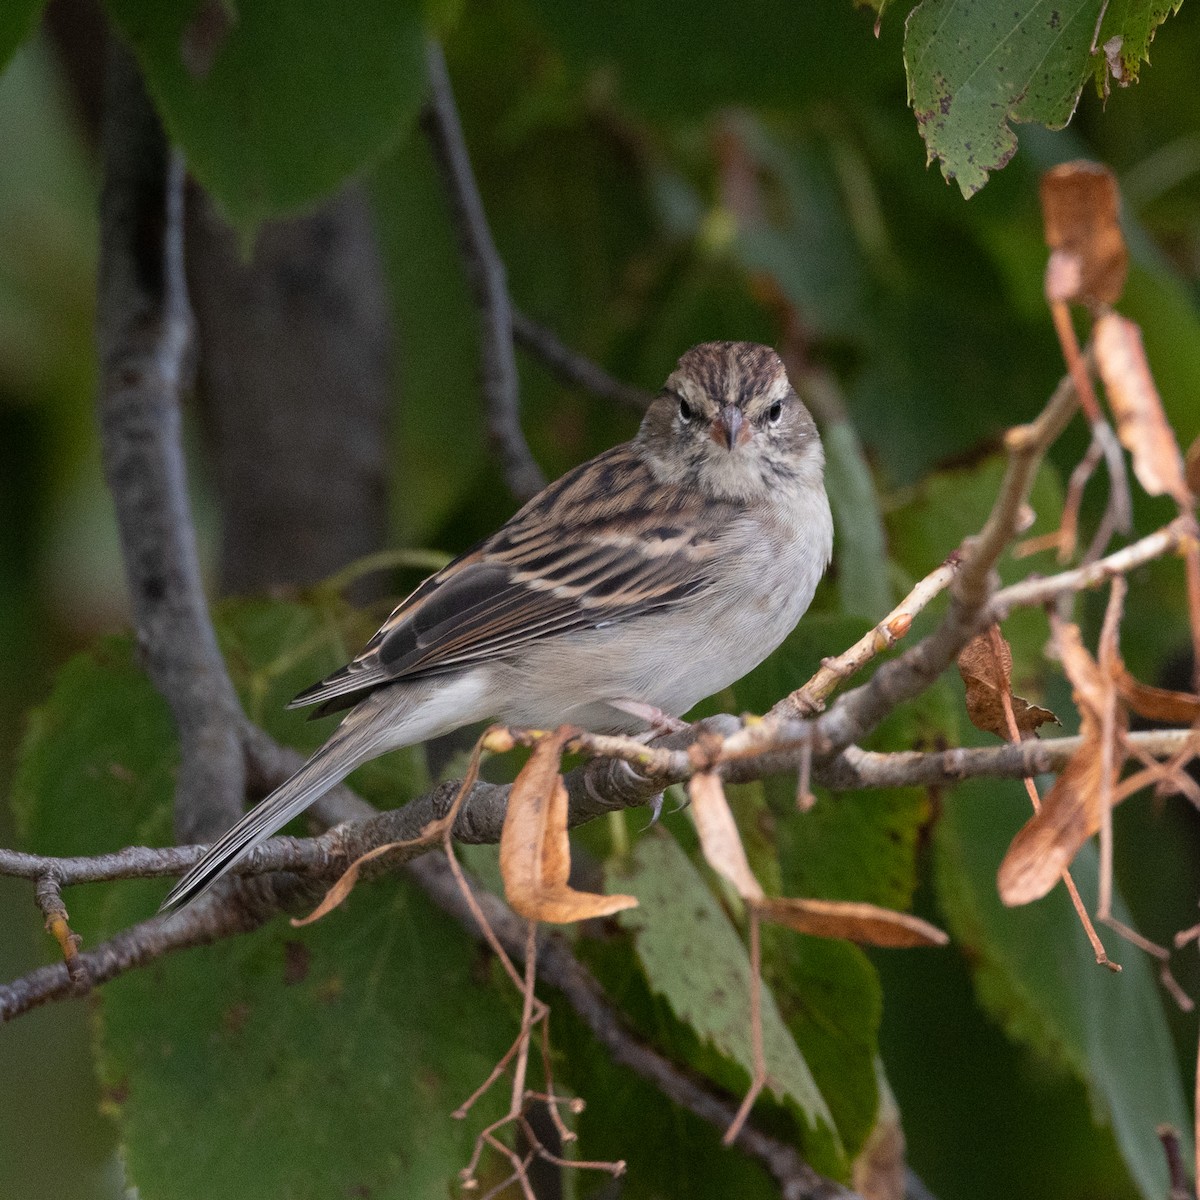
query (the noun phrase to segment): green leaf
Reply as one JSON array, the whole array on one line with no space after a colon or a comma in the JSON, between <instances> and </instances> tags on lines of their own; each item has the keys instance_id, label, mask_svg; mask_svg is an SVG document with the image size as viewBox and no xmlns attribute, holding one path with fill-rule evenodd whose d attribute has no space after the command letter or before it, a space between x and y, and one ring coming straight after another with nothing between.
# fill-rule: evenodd
<instances>
[{"instance_id":1,"label":"green leaf","mask_svg":"<svg viewBox=\"0 0 1200 1200\"><path fill-rule=\"evenodd\" d=\"M848 1152L855 1155L874 1126L878 1108L878 1036L884 1000L875 967L861 948L846 941L830 941L773 931L767 942L767 973L779 997L781 1010L831 1109ZM915 886L918 839L929 818L929 798L919 789L891 789L831 795L818 788L816 805L806 813L797 812L793 780L777 778L766 781L783 894L868 902L904 911L911 906ZM940 686L898 712L868 743L872 749L908 748L923 741L945 740L954 720ZM896 954L926 955L926 951L892 951Z\"/></svg>"},{"instance_id":2,"label":"green leaf","mask_svg":"<svg viewBox=\"0 0 1200 1200\"><path fill-rule=\"evenodd\" d=\"M45 0L8 0L0 9L0 73L4 70L16 49L32 34L45 4Z\"/></svg>"},{"instance_id":3,"label":"green leaf","mask_svg":"<svg viewBox=\"0 0 1200 1200\"><path fill-rule=\"evenodd\" d=\"M88 855L118 850L126 846L170 843L170 802L178 760L173 725L168 708L133 661L131 640L123 636L103 639L92 652L75 657L59 671L49 700L30 715L12 786L12 803L21 839L32 852L57 856ZM82 935L86 946L115 931L101 918L102 890L92 886L68 890L66 900L73 928ZM164 891L162 883L122 885Z\"/></svg>"},{"instance_id":4,"label":"green leaf","mask_svg":"<svg viewBox=\"0 0 1200 1200\"><path fill-rule=\"evenodd\" d=\"M190 170L209 189L234 224L248 234L264 219L306 209L385 156L413 125L424 90L422 9L418 0L367 0L349 5L312 0L204 0L185 5L158 3L154 0L109 0L107 7L121 33L134 49L171 139L183 148Z\"/></svg>"},{"instance_id":5,"label":"green leaf","mask_svg":"<svg viewBox=\"0 0 1200 1200\"><path fill-rule=\"evenodd\" d=\"M503 1054L518 1028L502 997L478 979L473 943L411 886L390 881L361 887L342 908L312 927L293 931L281 920L252 935L165 960L112 982L104 989L99 1034L100 1074L121 1128L129 1177L144 1199L246 1195L325 1198L336 1194L404 1198L448 1193L455 1173L467 1163L477 1130L502 1112L503 1086L482 1102L464 1123L450 1116ZM106 914L115 929L145 914L131 888L116 892Z\"/></svg>"},{"instance_id":6,"label":"green leaf","mask_svg":"<svg viewBox=\"0 0 1200 1200\"><path fill-rule=\"evenodd\" d=\"M481 411L477 359L478 324L460 267L454 235L429 151L422 139L408 138L377 170L372 181L372 197L380 218L380 244L386 264L397 326L405 331L404 347L397 370L405 420L397 421L395 455L401 465L393 486L392 519L405 544L424 544L441 537L444 523L475 486L487 456L484 422L473 418ZM446 413L462 414L462 418L447 422Z\"/></svg>"},{"instance_id":7,"label":"green leaf","mask_svg":"<svg viewBox=\"0 0 1200 1200\"><path fill-rule=\"evenodd\" d=\"M729 920L686 855L669 836L651 834L638 839L629 863L607 869L607 888L635 894L641 905L620 915L621 925L633 931L638 958L652 991L664 996L674 1013L726 1059L739 1067L740 1086L748 1086L752 1070L749 1017L750 970L746 950ZM774 996L764 986L762 1012L765 1057L771 1080L766 1090L791 1111L804 1129L804 1153L820 1170L844 1170L842 1149L830 1111L780 1014Z\"/></svg>"},{"instance_id":8,"label":"green leaf","mask_svg":"<svg viewBox=\"0 0 1200 1200\"><path fill-rule=\"evenodd\" d=\"M1003 167L1017 150L1017 140L1009 122L1037 122L1055 129L1065 126L1073 114L1085 79L1094 70L1091 44L1104 0L1016 0L1002 7L989 0L922 0L907 19L904 51L909 99L926 145L928 159L940 158L945 179L956 180L966 198L982 188L990 171Z\"/></svg>"},{"instance_id":9,"label":"green leaf","mask_svg":"<svg viewBox=\"0 0 1200 1200\"><path fill-rule=\"evenodd\" d=\"M759 785L770 807L750 815L737 808L738 823L751 854L760 835L777 848L775 868L781 894L864 901L904 910L910 906L916 882L916 854L919 835L929 818L928 798L917 788L828 795L817 788L818 802L808 813L797 812L793 777L771 777ZM859 946L768 929L764 931L764 972L775 990L781 1012L830 1109L847 1152L856 1155L874 1125L878 1107L878 1034L883 1002L876 970ZM809 678L822 659L849 647L870 625L860 619L819 613L806 616L781 648L754 672L733 686L737 707L759 712ZM950 740L956 724L953 700L941 685L898 711L869 742L871 749L910 749L915 743ZM775 881L756 866L756 872L769 890Z\"/></svg>"},{"instance_id":10,"label":"green leaf","mask_svg":"<svg viewBox=\"0 0 1200 1200\"><path fill-rule=\"evenodd\" d=\"M1183 0L1109 0L1095 43L1104 51L1097 58L1095 68L1097 86L1102 95L1107 96L1111 79L1124 86L1137 81L1142 61L1149 62L1149 47L1157 29L1169 16L1178 12Z\"/></svg>"},{"instance_id":11,"label":"green leaf","mask_svg":"<svg viewBox=\"0 0 1200 1200\"><path fill-rule=\"evenodd\" d=\"M33 403L44 409L57 436L57 454L72 463L93 431L78 420L79 405L96 391L93 355L82 352L83 341L91 339L95 321L95 189L86 155L77 137L74 114L68 108L48 39L37 37L25 43L0 75L0 196L0 392L4 405ZM0 23L7 19L8 7L0 4Z\"/></svg>"},{"instance_id":12,"label":"green leaf","mask_svg":"<svg viewBox=\"0 0 1200 1200\"><path fill-rule=\"evenodd\" d=\"M780 1012L828 1104L849 1157L856 1156L875 1123L879 1107L878 1033L883 1009L883 994L875 968L860 948L847 942L802 936L785 929L766 927L764 933L764 975L778 1001Z\"/></svg>"},{"instance_id":13,"label":"green leaf","mask_svg":"<svg viewBox=\"0 0 1200 1200\"><path fill-rule=\"evenodd\" d=\"M280 741L310 754L325 741L337 723L334 719L311 720L308 710L287 710L287 703L300 691L346 662L373 632L361 615L339 601L320 594L317 603L305 604L259 598L226 602L213 613L221 649L248 717ZM421 747L405 747L364 764L352 775L352 786L367 800L384 807L396 807L427 789L429 781Z\"/></svg>"},{"instance_id":14,"label":"green leaf","mask_svg":"<svg viewBox=\"0 0 1200 1200\"><path fill-rule=\"evenodd\" d=\"M628 101L656 116L694 118L719 107L745 104L796 106L852 79L857 96L884 87L892 68L882 55L872 54L870 19L841 1L829 4L796 4L781 0L744 0L731 22L729 6L716 0L698 0L685 8L630 0L614 0L606 5L556 3L552 0L534 0L539 19L574 65L613 78Z\"/></svg>"},{"instance_id":15,"label":"green leaf","mask_svg":"<svg viewBox=\"0 0 1200 1200\"><path fill-rule=\"evenodd\" d=\"M224 1195L311 1197L364 1194L400 1199L446 1193L484 1123L500 1115L503 1088L460 1123L450 1114L487 1075L517 1032L515 997L480 980L474 943L410 885L392 879L360 888L340 910L312 927L294 931L281 919L254 934L167 958L114 980L99 993L98 1059L108 1108L118 1120L130 1182L146 1200ZM41 853L92 853L169 840L176 751L169 713L133 660L129 638L113 638L64 667L49 701L32 718L13 792L25 840ZM298 606L261 602L222 610L224 637L249 695L265 675L286 692L292 671L305 672L303 655L279 671L281 646L304 643L306 615ZM89 944L152 915L163 893L162 881L148 880L70 890L71 920ZM308 632L320 630L321 615L307 614Z\"/></svg>"},{"instance_id":16,"label":"green leaf","mask_svg":"<svg viewBox=\"0 0 1200 1200\"><path fill-rule=\"evenodd\" d=\"M589 1103L578 1119L579 1157L590 1160L625 1160L628 1172L620 1181L620 1200L664 1200L668 1197L736 1197L740 1200L776 1200L780 1188L759 1161L738 1148L721 1145L722 1129L669 1102L658 1088L612 1057L566 1002L549 993L553 1039L559 1058L555 1074ZM682 1025L662 999L651 995L627 945L583 939L579 947L626 1021L645 1038L652 1038L669 1057L694 1069L700 1055L695 1034ZM585 1187L580 1179L579 1195L598 1200L596 1192ZM636 1128L629 1120L636 1113Z\"/></svg>"},{"instance_id":17,"label":"green leaf","mask_svg":"<svg viewBox=\"0 0 1200 1200\"><path fill-rule=\"evenodd\" d=\"M1155 1131L1161 1122L1185 1132L1192 1127L1163 1010L1163 998L1146 956L1105 930L1104 941L1124 969L1116 975L1098 966L1063 887L1057 887L1044 901L1012 911L1000 904L994 874L1005 847L1028 815L1027 801L1019 784L981 783L959 786L937 825L935 870L940 901L954 937L972 960L979 999L1009 1033L1049 1059L1065 1064L1087 1084L1098 1112L1109 1121L1130 1173L1147 1200L1157 1200L1169 1190L1165 1162ZM1071 870L1086 904L1094 912L1099 858L1090 842L1076 858ZM1132 919L1118 895L1114 897L1114 917L1129 924Z\"/></svg>"},{"instance_id":18,"label":"green leaf","mask_svg":"<svg viewBox=\"0 0 1200 1200\"><path fill-rule=\"evenodd\" d=\"M834 550L841 611L878 623L891 608L887 549L877 494L858 434L847 419L830 423L823 432L827 465L826 480L836 531Z\"/></svg>"}]
</instances>

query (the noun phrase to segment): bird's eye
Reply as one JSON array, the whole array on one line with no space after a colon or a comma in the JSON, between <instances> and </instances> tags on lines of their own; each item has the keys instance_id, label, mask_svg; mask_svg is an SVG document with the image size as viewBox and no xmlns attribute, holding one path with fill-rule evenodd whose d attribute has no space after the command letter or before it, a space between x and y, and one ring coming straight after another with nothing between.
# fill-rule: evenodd
<instances>
[{"instance_id":1,"label":"bird's eye","mask_svg":"<svg viewBox=\"0 0 1200 1200\"><path fill-rule=\"evenodd\" d=\"M768 411L768 423L773 426L778 424L781 419L783 410L783 406L781 401L777 401L772 405Z\"/></svg>"},{"instance_id":2,"label":"bird's eye","mask_svg":"<svg viewBox=\"0 0 1200 1200\"><path fill-rule=\"evenodd\" d=\"M693 409L685 399L680 398L679 403L679 414L682 421L686 423L691 421L693 417Z\"/></svg>"}]
</instances>

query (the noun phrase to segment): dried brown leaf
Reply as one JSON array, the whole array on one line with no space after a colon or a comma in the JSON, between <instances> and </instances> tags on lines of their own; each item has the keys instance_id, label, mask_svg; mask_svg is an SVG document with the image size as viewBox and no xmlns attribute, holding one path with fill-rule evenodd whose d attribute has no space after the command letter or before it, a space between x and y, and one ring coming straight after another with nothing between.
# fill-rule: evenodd
<instances>
[{"instance_id":1,"label":"dried brown leaf","mask_svg":"<svg viewBox=\"0 0 1200 1200\"><path fill-rule=\"evenodd\" d=\"M1099 829L1100 819L1099 804L1102 774L1099 724L1086 708L1081 712L1083 743L1070 760L1043 801L1042 806L1016 835L999 868L997 880L1000 897L1007 906L1019 906L1041 898L1057 883L1085 841Z\"/></svg>"},{"instance_id":2,"label":"dried brown leaf","mask_svg":"<svg viewBox=\"0 0 1200 1200\"><path fill-rule=\"evenodd\" d=\"M1190 446L1185 457L1185 478L1192 495L1200 495L1200 437L1197 437Z\"/></svg>"},{"instance_id":3,"label":"dried brown leaf","mask_svg":"<svg viewBox=\"0 0 1200 1200\"><path fill-rule=\"evenodd\" d=\"M605 916L637 905L636 898L625 895L605 895L578 892L569 887L570 851L567 827L568 797L560 772L562 748L574 731L563 726L553 734L540 740L511 788L500 844L500 867L508 902L518 914L530 920L563 923Z\"/></svg>"},{"instance_id":4,"label":"dried brown leaf","mask_svg":"<svg viewBox=\"0 0 1200 1200\"><path fill-rule=\"evenodd\" d=\"M1120 296L1126 280L1128 255L1119 223L1119 194L1114 176L1108 168L1092 162L1079 161L1058 165L1042 176L1040 191L1046 242L1052 251L1046 273L1047 300L1089 304L1114 303Z\"/></svg>"},{"instance_id":5,"label":"dried brown leaf","mask_svg":"<svg viewBox=\"0 0 1200 1200\"><path fill-rule=\"evenodd\" d=\"M879 1098L875 1124L854 1161L852 1169L852 1187L865 1200L903 1200L908 1193L906 1186L907 1180L906 1143L898 1103L881 1070L879 1081Z\"/></svg>"},{"instance_id":6,"label":"dried brown leaf","mask_svg":"<svg viewBox=\"0 0 1200 1200\"><path fill-rule=\"evenodd\" d=\"M1006 741L1011 740L1003 697L1007 693L1021 738L1033 736L1040 725L1050 722L1058 723L1057 718L1050 710L1032 704L1011 692L1012 653L1007 642L993 626L972 639L959 655L957 665L966 689L966 705L969 718L976 728L992 733Z\"/></svg>"},{"instance_id":7,"label":"dried brown leaf","mask_svg":"<svg viewBox=\"0 0 1200 1200\"><path fill-rule=\"evenodd\" d=\"M1073 687L1074 698L1082 713L1085 707L1098 719L1104 708L1106 696L1106 682L1102 671L1083 643L1081 632L1077 624L1051 619L1055 644L1062 661L1064 670Z\"/></svg>"},{"instance_id":8,"label":"dried brown leaf","mask_svg":"<svg viewBox=\"0 0 1200 1200\"><path fill-rule=\"evenodd\" d=\"M752 902L763 899L763 890L752 872L719 776L706 772L694 775L689 784L692 811L704 856L709 865L729 881L743 898Z\"/></svg>"},{"instance_id":9,"label":"dried brown leaf","mask_svg":"<svg viewBox=\"0 0 1200 1200\"><path fill-rule=\"evenodd\" d=\"M1191 725L1200 719L1200 696L1156 687L1143 683L1132 676L1122 663L1118 663L1113 677L1119 694L1129 708L1144 718L1174 725Z\"/></svg>"},{"instance_id":10,"label":"dried brown leaf","mask_svg":"<svg viewBox=\"0 0 1200 1200\"><path fill-rule=\"evenodd\" d=\"M1104 656L1108 668L1107 672L1099 666L1083 644L1078 625L1051 617L1053 635L1080 714L1082 743L1058 777L1039 810L1016 835L998 871L998 889L1003 902L1012 906L1028 903L1047 894L1068 867L1083 843L1100 829L1104 777L1102 737L1105 707L1113 700L1120 661L1115 646L1115 625L1106 621ZM1121 738L1127 726L1127 713L1118 703L1115 707L1114 733L1116 737L1109 784L1113 796L1124 757Z\"/></svg>"},{"instance_id":11,"label":"dried brown leaf","mask_svg":"<svg viewBox=\"0 0 1200 1200\"><path fill-rule=\"evenodd\" d=\"M880 907L864 902L849 902L804 898L783 898L767 897L755 902L755 908L763 917L803 933L824 938L840 938L882 947L911 947L925 945L946 945L949 939L943 931L914 915Z\"/></svg>"},{"instance_id":12,"label":"dried brown leaf","mask_svg":"<svg viewBox=\"0 0 1200 1200\"><path fill-rule=\"evenodd\" d=\"M1167 421L1158 392L1145 355L1140 328L1119 314L1108 311L1097 320L1094 331L1094 345L1097 365L1117 423L1118 437L1132 455L1134 473L1146 492L1152 495L1169 495L1184 508L1191 508L1193 501L1185 476L1183 459L1173 431Z\"/></svg>"}]
</instances>

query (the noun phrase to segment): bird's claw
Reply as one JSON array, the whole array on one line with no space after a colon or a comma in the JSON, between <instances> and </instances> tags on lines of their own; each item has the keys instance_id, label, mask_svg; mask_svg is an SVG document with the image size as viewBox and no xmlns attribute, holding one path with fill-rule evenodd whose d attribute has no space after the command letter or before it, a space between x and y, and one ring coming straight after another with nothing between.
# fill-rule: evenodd
<instances>
[{"instance_id":1,"label":"bird's claw","mask_svg":"<svg viewBox=\"0 0 1200 1200\"><path fill-rule=\"evenodd\" d=\"M663 814L665 792L659 792L648 801L651 812L651 819L643 831L644 832L658 824ZM669 811L666 815L673 815L687 808L690 803L690 798L685 791L681 802Z\"/></svg>"},{"instance_id":2,"label":"bird's claw","mask_svg":"<svg viewBox=\"0 0 1200 1200\"><path fill-rule=\"evenodd\" d=\"M659 792L651 798L648 803L651 811L651 819L643 831L644 832L658 824L662 813L664 802L664 792Z\"/></svg>"}]
</instances>

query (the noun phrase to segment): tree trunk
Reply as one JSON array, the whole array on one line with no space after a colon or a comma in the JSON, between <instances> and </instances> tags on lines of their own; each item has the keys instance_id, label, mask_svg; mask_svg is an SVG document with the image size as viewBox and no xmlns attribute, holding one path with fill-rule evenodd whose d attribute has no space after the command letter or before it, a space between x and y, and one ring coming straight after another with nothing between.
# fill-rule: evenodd
<instances>
[{"instance_id":1,"label":"tree trunk","mask_svg":"<svg viewBox=\"0 0 1200 1200\"><path fill-rule=\"evenodd\" d=\"M388 428L391 388L391 328L387 291L368 203L361 188L350 188L312 215L264 224L248 259L243 255L238 236L198 186L189 195L188 275L200 349L199 394L212 447L223 535L219 586L224 592L243 593L315 582L353 559L378 549L385 539Z\"/></svg>"}]
</instances>

